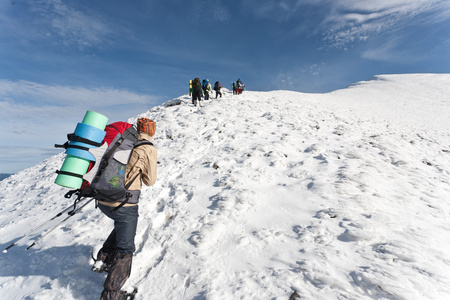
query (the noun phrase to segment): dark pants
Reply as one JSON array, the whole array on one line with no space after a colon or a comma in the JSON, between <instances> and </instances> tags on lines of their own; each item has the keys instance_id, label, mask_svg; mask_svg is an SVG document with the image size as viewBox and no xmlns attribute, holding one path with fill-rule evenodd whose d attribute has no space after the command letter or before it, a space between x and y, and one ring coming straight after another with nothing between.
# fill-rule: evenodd
<instances>
[{"instance_id":1,"label":"dark pants","mask_svg":"<svg viewBox=\"0 0 450 300\"><path fill-rule=\"evenodd\" d=\"M201 100L201 92L194 92L193 95L192 100L192 102L195 106L196 104L198 103L196 102Z\"/></svg>"},{"instance_id":2,"label":"dark pants","mask_svg":"<svg viewBox=\"0 0 450 300\"><path fill-rule=\"evenodd\" d=\"M216 100L220 94L220 97L222 97L222 92L221 94L220 90L216 90Z\"/></svg>"},{"instance_id":3,"label":"dark pants","mask_svg":"<svg viewBox=\"0 0 450 300\"><path fill-rule=\"evenodd\" d=\"M134 240L136 232L138 217L138 206L121 207L114 212L114 207L110 207L99 204L100 210L110 218L114 220L114 228L104 243L102 248L98 251L97 259L111 266L109 272L104 284L104 290L100 300L112 300L121 299L123 296L120 290L130 276L133 253L135 250Z\"/></svg>"}]
</instances>

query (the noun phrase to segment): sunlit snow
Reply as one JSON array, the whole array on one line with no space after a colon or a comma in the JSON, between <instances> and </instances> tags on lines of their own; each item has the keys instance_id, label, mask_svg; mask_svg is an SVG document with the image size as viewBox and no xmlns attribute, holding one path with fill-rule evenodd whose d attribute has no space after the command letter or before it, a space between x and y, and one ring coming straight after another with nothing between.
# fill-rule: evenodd
<instances>
[{"instance_id":1,"label":"sunlit snow","mask_svg":"<svg viewBox=\"0 0 450 300\"><path fill-rule=\"evenodd\" d=\"M132 274L124 289L138 288L136 299L289 299L296 292L301 299L450 299L450 75L446 74L382 75L329 94L308 94L285 91L259 92L247 91L237 96L226 91L223 98L204 101L203 107L194 107L186 94L141 114L158 122L154 143L158 150L158 179L155 185L143 189ZM99 249L112 228L112 222L92 204L81 213L74 216L29 250L24 250L40 236L32 235L0 255L0 299L99 299L106 274L93 273L91 254ZM0 182L0 245L2 250L73 203L63 196L68 190L53 183L64 157L62 153ZM54 136L56 144L65 137ZM127 121L135 122L136 116ZM57 224L52 222L45 229Z\"/></svg>"}]
</instances>

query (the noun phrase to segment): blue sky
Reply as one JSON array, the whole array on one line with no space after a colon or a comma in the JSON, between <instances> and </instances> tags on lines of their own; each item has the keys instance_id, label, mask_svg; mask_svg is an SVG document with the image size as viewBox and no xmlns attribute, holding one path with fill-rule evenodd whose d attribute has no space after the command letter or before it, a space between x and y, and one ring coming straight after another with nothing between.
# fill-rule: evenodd
<instances>
[{"instance_id":1,"label":"blue sky","mask_svg":"<svg viewBox=\"0 0 450 300\"><path fill-rule=\"evenodd\" d=\"M88 109L107 115L111 121L125 120L166 101L188 92L188 80L197 77L220 81L226 87L239 77L246 85L247 89L259 91L285 89L303 92L329 92L380 74L425 73L450 73L450 0L292 0L288 1L254 0L229 1L221 0L194 1L188 0L135 0L129 1L107 0L35 0L31 1L5 0L0 3L0 120L1 131L0 152L0 173L12 173L33 165L60 151L52 149L54 143L64 142L65 134L71 132Z\"/></svg>"}]
</instances>

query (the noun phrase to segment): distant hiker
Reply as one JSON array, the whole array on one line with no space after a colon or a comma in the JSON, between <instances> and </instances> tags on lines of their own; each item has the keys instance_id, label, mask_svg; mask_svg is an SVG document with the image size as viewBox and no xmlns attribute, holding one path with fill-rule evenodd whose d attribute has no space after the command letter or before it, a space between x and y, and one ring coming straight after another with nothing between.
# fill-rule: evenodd
<instances>
[{"instance_id":1,"label":"distant hiker","mask_svg":"<svg viewBox=\"0 0 450 300\"><path fill-rule=\"evenodd\" d=\"M221 94L220 90L222 87L219 81L216 81L214 87L214 91L216 91L216 100L218 97L219 94L221 98L222 96L222 92Z\"/></svg>"},{"instance_id":2,"label":"distant hiker","mask_svg":"<svg viewBox=\"0 0 450 300\"><path fill-rule=\"evenodd\" d=\"M232 84L233 95L236 95L237 93L236 82L232 82L231 86Z\"/></svg>"},{"instance_id":3,"label":"distant hiker","mask_svg":"<svg viewBox=\"0 0 450 300\"><path fill-rule=\"evenodd\" d=\"M209 91L211 91L211 87L210 86L209 81L208 79L204 79L202 83L202 88L204 96L204 97L205 100L209 100Z\"/></svg>"},{"instance_id":4,"label":"distant hiker","mask_svg":"<svg viewBox=\"0 0 450 300\"><path fill-rule=\"evenodd\" d=\"M197 103L201 101L202 91L202 85L199 78L195 78L193 81L192 94L192 102L196 107L197 105Z\"/></svg>"},{"instance_id":5,"label":"distant hiker","mask_svg":"<svg viewBox=\"0 0 450 300\"><path fill-rule=\"evenodd\" d=\"M113 300L126 299L126 292L120 290L130 276L132 263L133 254L135 250L135 246L134 242L138 219L138 203L140 191L143 183L148 186L155 184L157 173L157 150L150 142L154 136L156 127L154 121L146 118L140 118L137 122L138 141L133 150L126 166L124 183L128 188L127 195L115 202L105 201L98 200L98 206L105 215L114 220L114 228L98 253L96 261L93 270L99 272L108 271L108 275L104 283L104 289L101 296L101 300ZM122 124L131 125L124 122L116 122L120 125ZM121 159L118 155L117 159Z\"/></svg>"},{"instance_id":6,"label":"distant hiker","mask_svg":"<svg viewBox=\"0 0 450 300\"><path fill-rule=\"evenodd\" d=\"M240 93L241 95L242 89L242 83L240 79L239 78L236 82L235 86L236 84L236 88L238 96Z\"/></svg>"}]
</instances>

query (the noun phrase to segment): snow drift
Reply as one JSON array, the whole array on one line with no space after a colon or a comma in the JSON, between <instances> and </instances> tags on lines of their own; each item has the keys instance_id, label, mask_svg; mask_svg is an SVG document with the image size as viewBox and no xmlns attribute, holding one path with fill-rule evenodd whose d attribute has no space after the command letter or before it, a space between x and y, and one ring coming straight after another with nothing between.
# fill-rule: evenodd
<instances>
[{"instance_id":1,"label":"snow drift","mask_svg":"<svg viewBox=\"0 0 450 300\"><path fill-rule=\"evenodd\" d=\"M450 299L450 133L450 75L444 74L382 75L329 94L307 94L287 91L249 92L236 96L226 93L222 99L205 101L202 108L193 107L188 95L177 98L129 120L133 123L139 117L150 117L158 123L155 144L158 150L158 179L156 185L143 189L132 275L124 288L138 288L137 299L287 299L370 299ZM34 234L0 256L0 294L2 299L98 299L106 275L90 272L91 252L97 251L112 228L111 221L90 205L27 252L26 247L39 237ZM71 204L63 195L68 191L52 183L65 155L60 154L0 182L0 246L5 247Z\"/></svg>"}]
</instances>

